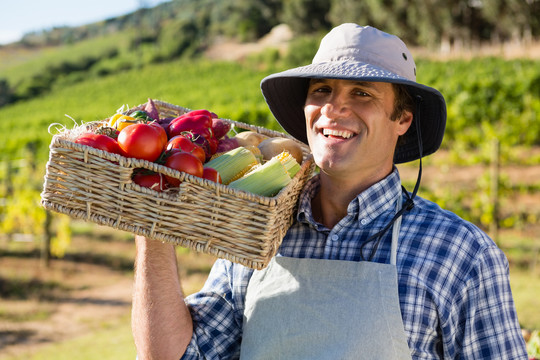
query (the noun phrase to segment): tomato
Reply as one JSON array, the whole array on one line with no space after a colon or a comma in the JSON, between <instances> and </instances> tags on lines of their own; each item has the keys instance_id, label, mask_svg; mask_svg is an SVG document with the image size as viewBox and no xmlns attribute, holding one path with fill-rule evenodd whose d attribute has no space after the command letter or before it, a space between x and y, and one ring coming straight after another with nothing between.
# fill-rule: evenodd
<instances>
[{"instance_id":1,"label":"tomato","mask_svg":"<svg viewBox=\"0 0 540 360\"><path fill-rule=\"evenodd\" d=\"M215 153L217 149L218 141L215 137L213 133L212 128L197 128L191 131L192 137L192 138L196 141L198 137L202 137L208 141L208 145L210 150L210 153L213 154Z\"/></svg>"},{"instance_id":2,"label":"tomato","mask_svg":"<svg viewBox=\"0 0 540 360\"><path fill-rule=\"evenodd\" d=\"M206 160L206 155L204 149L200 146L194 143L188 138L182 135L177 135L169 140L166 146L166 150L179 149L185 152L191 153L196 156L204 163Z\"/></svg>"},{"instance_id":3,"label":"tomato","mask_svg":"<svg viewBox=\"0 0 540 360\"><path fill-rule=\"evenodd\" d=\"M222 180L220 175L216 169L209 167L204 167L203 172L203 178L218 183L222 183Z\"/></svg>"},{"instance_id":4,"label":"tomato","mask_svg":"<svg viewBox=\"0 0 540 360\"><path fill-rule=\"evenodd\" d=\"M152 162L158 159L164 149L165 145L163 142L163 138L157 126L141 123L129 125L119 133L117 141L124 156L150 161Z\"/></svg>"},{"instance_id":5,"label":"tomato","mask_svg":"<svg viewBox=\"0 0 540 360\"><path fill-rule=\"evenodd\" d=\"M88 146L105 151L110 153L121 154L121 150L116 140L108 136L102 134L88 133L84 133L78 137L75 141L75 143Z\"/></svg>"},{"instance_id":6,"label":"tomato","mask_svg":"<svg viewBox=\"0 0 540 360\"><path fill-rule=\"evenodd\" d=\"M168 141L168 138L166 130L157 122L153 121L154 122L150 122L149 125L154 126L160 135L162 143L163 143L163 147L165 147Z\"/></svg>"},{"instance_id":7,"label":"tomato","mask_svg":"<svg viewBox=\"0 0 540 360\"><path fill-rule=\"evenodd\" d=\"M133 182L143 187L146 187L159 192L163 191L167 188L168 184L163 174L155 173L151 173L138 173L133 176Z\"/></svg>"},{"instance_id":8,"label":"tomato","mask_svg":"<svg viewBox=\"0 0 540 360\"><path fill-rule=\"evenodd\" d=\"M180 152L176 152L169 156L165 162L165 166L183 172L193 175L193 176L202 177L204 172L203 163L194 155L190 153L181 151ZM170 185L176 187L180 185L180 180L176 178L169 176L165 175L166 178Z\"/></svg>"},{"instance_id":9,"label":"tomato","mask_svg":"<svg viewBox=\"0 0 540 360\"><path fill-rule=\"evenodd\" d=\"M216 153L218 145L218 141L213 135L211 128L197 128L188 133L185 133L185 136L191 139L195 143L199 145L204 149L207 156L207 160L214 154Z\"/></svg>"}]
</instances>

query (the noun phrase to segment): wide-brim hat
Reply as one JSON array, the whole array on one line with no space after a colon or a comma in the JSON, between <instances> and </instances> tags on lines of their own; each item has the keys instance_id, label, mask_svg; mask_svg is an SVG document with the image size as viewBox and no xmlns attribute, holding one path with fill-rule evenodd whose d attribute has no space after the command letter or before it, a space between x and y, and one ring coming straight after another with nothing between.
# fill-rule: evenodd
<instances>
[{"instance_id":1,"label":"wide-brim hat","mask_svg":"<svg viewBox=\"0 0 540 360\"><path fill-rule=\"evenodd\" d=\"M269 75L261 81L261 91L272 113L280 124L290 135L307 144L306 123L303 109L306 99L309 80L313 78L338 79L374 82L385 82L405 85L410 95L416 100L417 104L413 123L396 146L393 162L400 163L412 161L433 153L440 147L444 134L446 122L446 106L444 98L438 90L416 82L416 66L412 56L406 46L397 36L391 35L369 26L363 27L356 24L346 23L335 28L322 39L319 49L314 58L312 64ZM417 133L421 134L421 143L418 139ZM420 124L420 132L415 129Z\"/></svg>"}]
</instances>

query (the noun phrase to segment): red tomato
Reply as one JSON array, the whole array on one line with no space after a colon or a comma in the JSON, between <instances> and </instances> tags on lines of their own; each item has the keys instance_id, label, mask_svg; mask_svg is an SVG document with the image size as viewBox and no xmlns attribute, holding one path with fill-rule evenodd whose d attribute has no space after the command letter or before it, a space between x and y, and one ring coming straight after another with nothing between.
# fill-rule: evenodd
<instances>
[{"instance_id":1,"label":"red tomato","mask_svg":"<svg viewBox=\"0 0 540 360\"><path fill-rule=\"evenodd\" d=\"M185 136L189 138L194 142L200 145L204 149L207 154L207 159L217 151L218 141L213 135L211 128L197 128L186 134Z\"/></svg>"},{"instance_id":2,"label":"red tomato","mask_svg":"<svg viewBox=\"0 0 540 360\"><path fill-rule=\"evenodd\" d=\"M166 189L168 184L166 180L162 174L158 173L140 173L135 175L134 175L132 180L137 184L143 187L146 187L156 191L160 192Z\"/></svg>"},{"instance_id":3,"label":"red tomato","mask_svg":"<svg viewBox=\"0 0 540 360\"><path fill-rule=\"evenodd\" d=\"M127 157L131 157L146 160L152 162L158 159L160 155L163 151L165 146L162 136L157 126L141 123L130 125L123 129L118 136L118 143L123 154Z\"/></svg>"},{"instance_id":4,"label":"red tomato","mask_svg":"<svg viewBox=\"0 0 540 360\"><path fill-rule=\"evenodd\" d=\"M206 155L204 149L200 146L194 143L188 138L182 135L177 135L169 140L166 146L166 150L179 149L185 152L191 153L196 156L204 163L206 160Z\"/></svg>"},{"instance_id":5,"label":"red tomato","mask_svg":"<svg viewBox=\"0 0 540 360\"><path fill-rule=\"evenodd\" d=\"M84 133L78 137L74 142L78 144L85 145L98 149L111 153L122 154L118 144L116 140L108 136L101 134L88 133Z\"/></svg>"},{"instance_id":6,"label":"red tomato","mask_svg":"<svg viewBox=\"0 0 540 360\"><path fill-rule=\"evenodd\" d=\"M193 175L193 176L202 177L204 169L203 164L196 156L190 153L181 151L180 152L176 152L169 156L165 162L165 166L183 172ZM170 176L165 175L166 178L170 185L176 187L180 185L180 180Z\"/></svg>"},{"instance_id":7,"label":"red tomato","mask_svg":"<svg viewBox=\"0 0 540 360\"><path fill-rule=\"evenodd\" d=\"M157 130L161 137L162 143L163 143L163 147L165 147L168 141L168 138L166 130L157 122L152 122L148 125L154 126Z\"/></svg>"},{"instance_id":8,"label":"red tomato","mask_svg":"<svg viewBox=\"0 0 540 360\"><path fill-rule=\"evenodd\" d=\"M205 153L206 159L207 162L210 159L213 154L210 152L210 148L208 140L201 136L197 136L196 138L191 138L192 134L187 134L186 136L194 143L201 147Z\"/></svg>"},{"instance_id":9,"label":"red tomato","mask_svg":"<svg viewBox=\"0 0 540 360\"><path fill-rule=\"evenodd\" d=\"M208 167L204 167L203 172L203 178L218 183L222 183L222 180L220 175L216 169Z\"/></svg>"}]
</instances>

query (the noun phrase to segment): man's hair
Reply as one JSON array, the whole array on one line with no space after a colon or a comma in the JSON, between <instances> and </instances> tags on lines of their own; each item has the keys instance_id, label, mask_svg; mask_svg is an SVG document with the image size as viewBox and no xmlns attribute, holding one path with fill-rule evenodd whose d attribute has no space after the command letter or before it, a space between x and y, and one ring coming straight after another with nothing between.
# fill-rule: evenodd
<instances>
[{"instance_id":1,"label":"man's hair","mask_svg":"<svg viewBox=\"0 0 540 360\"><path fill-rule=\"evenodd\" d=\"M409 111L414 114L414 108L415 108L413 99L407 90L406 85L393 83L394 92L395 96L394 103L394 108L390 118L392 121L396 121L402 115L403 111Z\"/></svg>"},{"instance_id":2,"label":"man's hair","mask_svg":"<svg viewBox=\"0 0 540 360\"><path fill-rule=\"evenodd\" d=\"M392 83L394 90L395 99L394 100L394 108L390 118L392 121L396 121L402 115L403 111L409 111L414 114L415 106L413 99L407 90L407 88L405 85ZM396 147L404 143L404 135L398 137Z\"/></svg>"}]
</instances>

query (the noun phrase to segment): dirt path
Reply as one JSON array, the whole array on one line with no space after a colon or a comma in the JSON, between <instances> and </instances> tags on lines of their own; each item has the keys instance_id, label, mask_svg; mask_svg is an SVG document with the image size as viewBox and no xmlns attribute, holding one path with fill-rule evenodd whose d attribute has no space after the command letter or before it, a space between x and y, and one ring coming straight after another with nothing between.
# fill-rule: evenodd
<instances>
[{"instance_id":1,"label":"dirt path","mask_svg":"<svg viewBox=\"0 0 540 360\"><path fill-rule=\"evenodd\" d=\"M39 274L36 278L47 279L54 281L62 280L62 286L73 290L54 290L42 299L21 300L15 299L2 300L0 307L0 313L9 315L11 321L6 321L0 316L0 359L36 351L42 346L81 336L123 317L129 316L131 307L132 277L99 265L87 264L76 264L55 260L51 265L51 269ZM17 267L37 270L37 259L4 259L1 262L4 269L17 262Z\"/></svg>"},{"instance_id":2,"label":"dirt path","mask_svg":"<svg viewBox=\"0 0 540 360\"><path fill-rule=\"evenodd\" d=\"M288 26L282 24L275 27L265 36L256 42L240 43L236 41L230 40L219 39L205 52L205 56L209 59L214 60L236 61L244 59L246 56L257 53L269 48L273 48L284 52L288 46L288 42L292 39L293 35Z\"/></svg>"}]
</instances>

